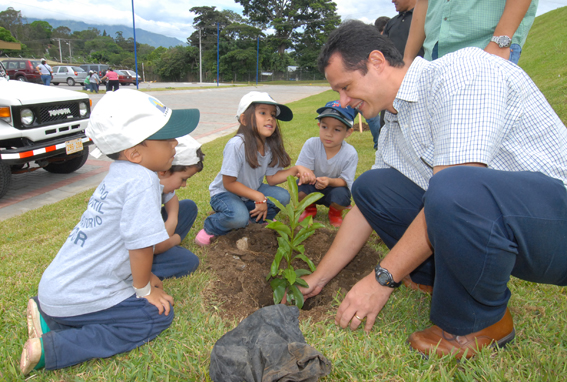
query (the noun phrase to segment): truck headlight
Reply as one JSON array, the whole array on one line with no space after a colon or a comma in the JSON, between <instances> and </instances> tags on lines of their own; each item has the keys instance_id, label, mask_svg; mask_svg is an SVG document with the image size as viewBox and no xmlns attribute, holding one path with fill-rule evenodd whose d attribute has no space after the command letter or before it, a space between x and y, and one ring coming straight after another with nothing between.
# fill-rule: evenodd
<instances>
[{"instance_id":1,"label":"truck headlight","mask_svg":"<svg viewBox=\"0 0 567 382\"><path fill-rule=\"evenodd\" d=\"M81 102L80 104L79 102L80 116L84 116L86 115L88 111L88 107L87 107L86 103Z\"/></svg>"},{"instance_id":2,"label":"truck headlight","mask_svg":"<svg viewBox=\"0 0 567 382\"><path fill-rule=\"evenodd\" d=\"M32 111L32 110L25 108L27 109L22 109L20 113L21 121L23 125L28 126L32 124L34 120L34 115Z\"/></svg>"}]
</instances>

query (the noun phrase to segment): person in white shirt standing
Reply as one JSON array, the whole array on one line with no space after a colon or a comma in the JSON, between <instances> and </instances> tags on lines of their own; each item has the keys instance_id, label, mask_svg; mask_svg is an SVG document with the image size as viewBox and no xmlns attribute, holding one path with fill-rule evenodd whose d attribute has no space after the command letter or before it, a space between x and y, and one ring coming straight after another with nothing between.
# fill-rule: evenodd
<instances>
[{"instance_id":1,"label":"person in white shirt standing","mask_svg":"<svg viewBox=\"0 0 567 382\"><path fill-rule=\"evenodd\" d=\"M53 72L51 66L47 64L46 59L42 57L41 61L41 65L40 63L36 68L41 76L41 79L44 85L49 86L53 76L52 74Z\"/></svg>"}]
</instances>

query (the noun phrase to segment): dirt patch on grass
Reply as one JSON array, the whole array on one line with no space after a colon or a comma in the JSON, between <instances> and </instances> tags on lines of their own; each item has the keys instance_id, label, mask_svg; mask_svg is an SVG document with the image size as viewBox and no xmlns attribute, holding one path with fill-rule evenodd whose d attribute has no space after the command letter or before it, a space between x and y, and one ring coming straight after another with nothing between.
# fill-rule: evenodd
<instances>
[{"instance_id":1,"label":"dirt patch on grass","mask_svg":"<svg viewBox=\"0 0 567 382\"><path fill-rule=\"evenodd\" d=\"M260 308L273 304L272 290L266 279L278 245L276 232L256 224L252 224L243 229L236 230L227 235L220 237L207 248L208 252L204 268L211 270L215 276L214 280L205 292L207 300L211 306L215 307L224 318L241 320ZM301 320L309 317L315 322L334 317L337 306L334 300L340 291L341 295L340 300L351 289L353 285L374 268L382 254L373 249L367 243L359 253L323 290L320 294L307 300L300 315ZM328 229L320 229L303 243L305 247L305 254L317 265L332 244L336 231ZM246 237L248 249L244 250L238 248L237 242ZM308 268L304 262L298 261L296 268ZM378 242L381 240L373 235L371 241Z\"/></svg>"}]
</instances>

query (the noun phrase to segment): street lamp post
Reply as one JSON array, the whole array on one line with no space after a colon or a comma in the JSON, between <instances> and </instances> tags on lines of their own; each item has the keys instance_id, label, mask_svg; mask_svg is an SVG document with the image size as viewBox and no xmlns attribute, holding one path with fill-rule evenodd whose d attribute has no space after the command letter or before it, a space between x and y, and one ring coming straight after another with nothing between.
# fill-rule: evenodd
<instances>
[{"instance_id":1,"label":"street lamp post","mask_svg":"<svg viewBox=\"0 0 567 382\"><path fill-rule=\"evenodd\" d=\"M138 73L137 56L136 41L135 22L134 2L134 0L132 0L132 7L133 27L134 44L135 62L136 82L136 88L139 89L138 80Z\"/></svg>"},{"instance_id":2,"label":"street lamp post","mask_svg":"<svg viewBox=\"0 0 567 382\"><path fill-rule=\"evenodd\" d=\"M202 59L201 42L201 28L199 28L199 61L200 79L200 83L202 83Z\"/></svg>"}]
</instances>

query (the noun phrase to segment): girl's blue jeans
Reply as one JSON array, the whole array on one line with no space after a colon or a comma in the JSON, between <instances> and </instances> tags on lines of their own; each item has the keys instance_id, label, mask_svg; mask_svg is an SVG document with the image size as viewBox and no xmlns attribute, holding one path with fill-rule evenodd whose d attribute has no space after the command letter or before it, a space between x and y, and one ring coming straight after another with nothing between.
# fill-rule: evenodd
<instances>
[{"instance_id":1,"label":"girl's blue jeans","mask_svg":"<svg viewBox=\"0 0 567 382\"><path fill-rule=\"evenodd\" d=\"M256 223L256 220L250 216L250 211L256 208L255 202L250 200L244 201L239 196L228 191L212 196L210 204L216 213L207 217L204 224L205 231L210 235L220 236L226 234L235 229L242 228L248 225L250 221ZM288 191L280 187L263 184L257 189L267 197L273 197L285 206L290 202L290 196ZM275 204L268 200L268 211L266 219L272 220L279 211ZM258 223L264 223L264 219L257 222Z\"/></svg>"},{"instance_id":2,"label":"girl's blue jeans","mask_svg":"<svg viewBox=\"0 0 567 382\"><path fill-rule=\"evenodd\" d=\"M378 169L367 171L356 180L353 186L353 197L357 206L368 222L390 249L396 244L420 210L424 208L428 236L434 254L411 273L413 282L433 286L430 318L432 322L451 334L464 335L479 331L499 321L504 315L511 293L507 285L511 276L533 282L567 286L567 191L563 182L537 172L509 172L469 166L455 166L443 170L432 177L426 192L395 169Z\"/></svg>"}]
</instances>

